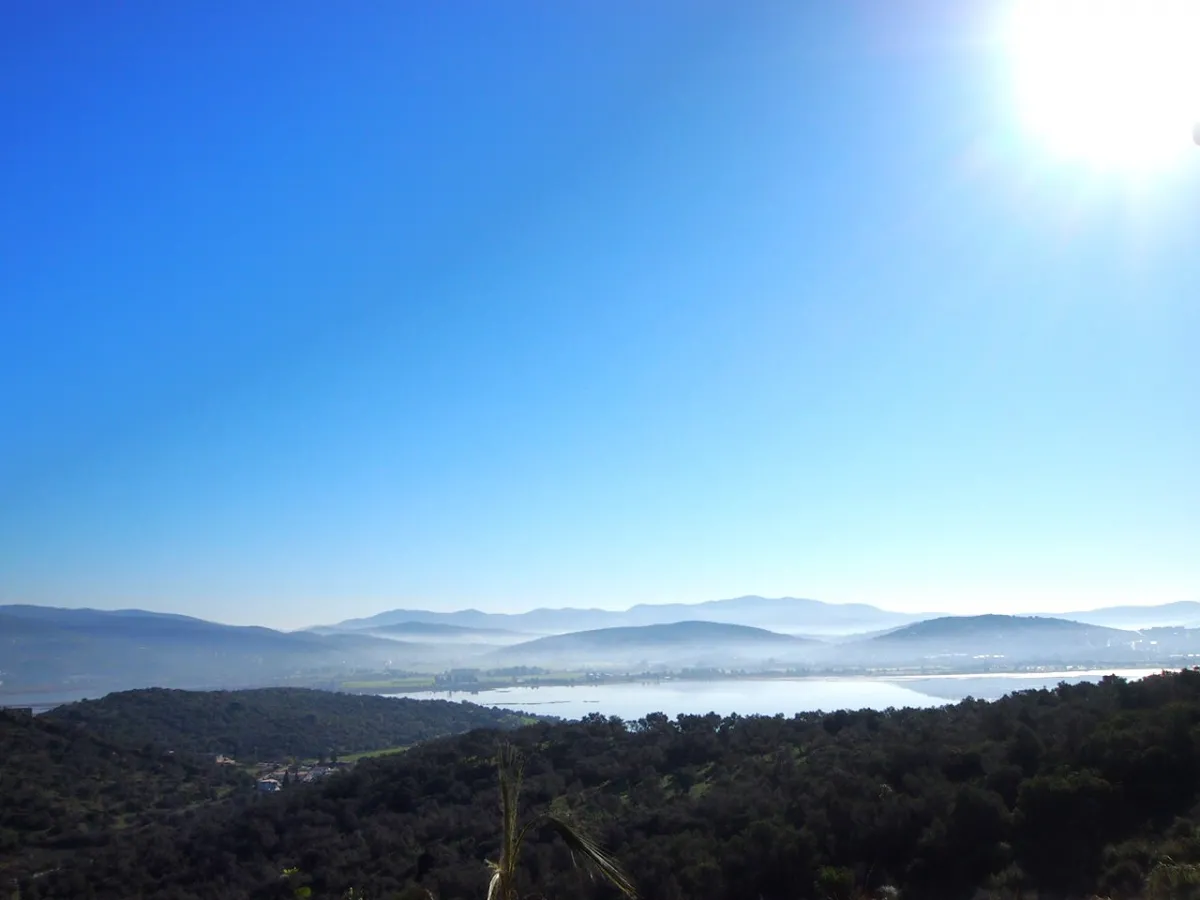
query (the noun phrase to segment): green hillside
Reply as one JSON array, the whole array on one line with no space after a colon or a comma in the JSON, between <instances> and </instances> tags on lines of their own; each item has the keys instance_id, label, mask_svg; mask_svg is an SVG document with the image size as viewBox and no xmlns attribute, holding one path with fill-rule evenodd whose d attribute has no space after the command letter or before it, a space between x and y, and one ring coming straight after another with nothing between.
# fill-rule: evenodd
<instances>
[{"instance_id":1,"label":"green hillside","mask_svg":"<svg viewBox=\"0 0 1200 900\"><path fill-rule=\"evenodd\" d=\"M36 871L66 857L92 851L126 831L149 828L156 833L166 833L171 817L252 786L251 777L235 769L197 761L156 748L124 745L49 718L0 710L0 875Z\"/></svg>"},{"instance_id":2,"label":"green hillside","mask_svg":"<svg viewBox=\"0 0 1200 900\"><path fill-rule=\"evenodd\" d=\"M228 691L192 691L152 688L111 694L99 700L83 701L61 706L46 715L52 721L81 726L100 737L134 746L150 744L160 748L205 755L222 754L247 761L319 757L334 754L349 755L411 744L476 728L511 728L529 721L529 717L473 704L438 700L413 700L295 688L269 688Z\"/></svg>"},{"instance_id":3,"label":"green hillside","mask_svg":"<svg viewBox=\"0 0 1200 900\"><path fill-rule=\"evenodd\" d=\"M817 713L790 717L649 716L631 725L594 715L581 722L540 723L509 733L528 758L522 798L527 815L555 804L589 829L629 872L643 897L670 900L854 900L894 888L904 900L1007 900L1013 898L1149 897L1149 883L1189 877L1200 857L1200 672L1194 670L1128 683L1118 679L1023 693L992 703L969 700L945 709ZM493 757L501 733L478 731L420 746L403 755L367 761L317 787L270 797L243 797L144 832L124 835L36 884L41 900L72 897L81 877L96 900L288 897L294 885L281 883L280 872L293 867L313 898L344 898L352 887L370 900L484 898L500 831ZM574 869L567 847L548 831L533 830L523 855L526 896L596 900L614 897L610 888Z\"/></svg>"}]
</instances>

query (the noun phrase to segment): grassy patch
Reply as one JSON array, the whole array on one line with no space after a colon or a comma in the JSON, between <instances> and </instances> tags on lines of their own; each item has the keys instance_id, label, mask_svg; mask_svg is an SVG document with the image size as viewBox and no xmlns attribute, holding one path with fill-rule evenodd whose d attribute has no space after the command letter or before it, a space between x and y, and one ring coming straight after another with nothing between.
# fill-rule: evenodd
<instances>
[{"instance_id":1,"label":"grassy patch","mask_svg":"<svg viewBox=\"0 0 1200 900\"><path fill-rule=\"evenodd\" d=\"M350 762L356 762L362 759L371 758L405 752L410 746L399 746L351 754L339 755L339 761Z\"/></svg>"},{"instance_id":2,"label":"grassy patch","mask_svg":"<svg viewBox=\"0 0 1200 900\"><path fill-rule=\"evenodd\" d=\"M360 691L397 691L426 689L434 686L433 678L429 676L401 678L387 680L367 681L349 681L342 684L343 690Z\"/></svg>"}]
</instances>

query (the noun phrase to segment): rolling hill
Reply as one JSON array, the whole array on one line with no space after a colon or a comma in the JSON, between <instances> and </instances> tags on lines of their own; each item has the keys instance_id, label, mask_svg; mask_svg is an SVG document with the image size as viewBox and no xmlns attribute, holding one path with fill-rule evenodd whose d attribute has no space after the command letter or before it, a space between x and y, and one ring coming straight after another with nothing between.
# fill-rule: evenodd
<instances>
[{"instance_id":1,"label":"rolling hill","mask_svg":"<svg viewBox=\"0 0 1200 900\"><path fill-rule=\"evenodd\" d=\"M303 676L314 678L361 664L381 667L389 663L398 668L421 659L428 651L416 645L360 634L321 635L308 632L282 632L260 627L230 626L187 617L128 610L114 612L27 606L0 606L0 664L4 695L45 693L60 699L96 696L115 690L147 686L188 687L240 686L275 682Z\"/></svg>"},{"instance_id":2,"label":"rolling hill","mask_svg":"<svg viewBox=\"0 0 1200 900\"><path fill-rule=\"evenodd\" d=\"M917 642L921 641L974 642L1003 643L1016 639L1047 636L1068 639L1080 639L1090 642L1099 641L1105 645L1112 640L1126 642L1136 637L1132 633L1063 619L1046 617L997 615L985 615L958 617L941 617L912 624L872 638L877 643Z\"/></svg>"},{"instance_id":3,"label":"rolling hill","mask_svg":"<svg viewBox=\"0 0 1200 900\"><path fill-rule=\"evenodd\" d=\"M0 705L61 702L143 687L226 689L275 685L335 687L358 681L350 673L434 673L453 668L503 668L519 665L577 672L582 668L622 672L689 667L723 668L798 667L814 671L905 667L1052 664L1131 664L1183 661L1196 650L1193 631L1176 627L1135 632L1054 617L1006 616L946 616L881 625L897 616L871 607L835 605L790 598L743 597L709 604L642 606L618 613L595 610L545 610L502 616L474 612L436 613L397 611L341 625L289 633L253 626L231 626L183 616L131 610L112 611L0 605ZM1110 615L1187 616L1190 606L1178 604L1168 608L1115 608ZM568 624L579 617L623 624L583 627ZM534 637L536 627L567 629ZM764 620L794 627L762 627ZM857 634L829 633L857 626Z\"/></svg>"},{"instance_id":4,"label":"rolling hill","mask_svg":"<svg viewBox=\"0 0 1200 900\"><path fill-rule=\"evenodd\" d=\"M197 691L150 689L113 693L99 699L62 705L39 718L62 725L80 727L97 737L131 746L152 745L163 749L207 755L222 754L249 761L264 759L312 758L331 753L349 754L407 745L476 728L511 728L531 720L506 710L443 700L412 700L294 688L268 688L232 691Z\"/></svg>"},{"instance_id":5,"label":"rolling hill","mask_svg":"<svg viewBox=\"0 0 1200 900\"><path fill-rule=\"evenodd\" d=\"M906 665L939 659L986 658L1013 664L1048 663L1072 664L1118 660L1130 661L1138 655L1139 634L1057 618L995 615L959 617L941 617L912 624L845 647L848 658L875 659L879 664Z\"/></svg>"},{"instance_id":6,"label":"rolling hill","mask_svg":"<svg viewBox=\"0 0 1200 900\"><path fill-rule=\"evenodd\" d=\"M100 735L51 718L0 710L0 829L0 879L47 870L65 859L75 858L109 842L121 831L164 823L179 813L236 790L247 791L254 782L239 770L163 753L160 749L116 743Z\"/></svg>"},{"instance_id":7,"label":"rolling hill","mask_svg":"<svg viewBox=\"0 0 1200 900\"><path fill-rule=\"evenodd\" d=\"M1190 875L1200 828L1200 674L1189 671L1126 682L1120 678L937 709L845 710L788 717L651 714L634 724L600 716L572 722L543 722L505 735L527 760L521 802L530 819L550 807L584 818L590 833L627 871L641 897L698 900L788 900L799 897L991 898L1188 897L1187 891L1146 890L1167 876ZM30 864L16 890L41 900L189 900L356 896L413 900L485 897L501 838L495 767L498 734L474 731L356 765L354 772L280 795L235 797L146 828L110 829L84 852L64 856L53 870ZM529 896L598 900L618 895L571 863L571 853L549 827L528 831L522 875ZM292 867L300 870L292 884L279 877Z\"/></svg>"},{"instance_id":8,"label":"rolling hill","mask_svg":"<svg viewBox=\"0 0 1200 900\"><path fill-rule=\"evenodd\" d=\"M559 667L610 669L647 668L658 666L726 666L743 665L779 657L791 658L810 648L823 645L819 641L791 636L753 627L703 621L685 621L671 624L607 628L543 637L494 652L489 658L498 662L513 662L520 660L522 664Z\"/></svg>"},{"instance_id":9,"label":"rolling hill","mask_svg":"<svg viewBox=\"0 0 1200 900\"><path fill-rule=\"evenodd\" d=\"M395 609L364 618L346 620L326 630L366 632L379 627L410 623L442 624L476 630L500 629L539 635L557 634L614 627L628 627L696 620L753 626L780 632L825 637L846 636L893 629L919 621L947 617L941 613L897 613L866 604L839 604L799 598L768 598L753 595L691 604L641 604L619 611L590 608L536 609L521 613L488 613L473 609L444 612L425 610ZM1043 617L1066 619L1093 625L1129 629L1155 627L1200 626L1200 603L1187 601L1153 606L1119 606L1067 613L1038 613Z\"/></svg>"},{"instance_id":10,"label":"rolling hill","mask_svg":"<svg viewBox=\"0 0 1200 900\"><path fill-rule=\"evenodd\" d=\"M217 765L215 754L234 756L241 762L317 757L332 752L349 753L405 746L478 729L510 729L543 719L471 704L433 700L403 700L294 689L204 692L153 689L111 694L102 699L69 704L39 716L0 708L0 878L6 898L11 878L35 879L72 860L78 861L109 846L118 836L164 828L194 816L200 810L228 803L242 806L255 799L253 777L239 765Z\"/></svg>"}]
</instances>

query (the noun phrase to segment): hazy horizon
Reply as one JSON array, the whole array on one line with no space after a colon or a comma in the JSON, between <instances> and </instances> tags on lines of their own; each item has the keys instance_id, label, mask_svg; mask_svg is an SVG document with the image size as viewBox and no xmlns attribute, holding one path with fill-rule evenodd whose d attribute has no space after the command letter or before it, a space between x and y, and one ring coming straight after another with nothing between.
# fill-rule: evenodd
<instances>
[{"instance_id":1,"label":"hazy horizon","mask_svg":"<svg viewBox=\"0 0 1200 900\"><path fill-rule=\"evenodd\" d=\"M301 630L318 626L327 626L354 619L363 619L395 610L442 612L476 611L491 614L519 614L542 610L566 610L624 612L640 605L663 605L679 603L693 605L709 602L754 597L770 600L815 600L819 598L789 596L769 597L753 594L741 594L730 597L715 597L702 600L596 605L585 606L569 603L489 609L470 605L451 607L436 604L398 603L372 609L359 615L338 616L312 621L291 621L275 618L224 618L186 613L161 605L134 606L117 603L104 606L86 603L34 604L69 609L92 609L100 611L118 611L139 610L155 613L176 613L222 624L240 626L261 626L286 631ZM864 603L883 611L904 614L927 614L933 616L964 616L990 614L1025 616L1045 616L1087 612L1112 606L1149 608L1166 604L1148 601L1131 601L1126 603L1104 604L1066 608L979 609L963 612L925 608L902 609L875 603ZM828 601L817 601L836 606L845 604Z\"/></svg>"},{"instance_id":2,"label":"hazy horizon","mask_svg":"<svg viewBox=\"0 0 1200 900\"><path fill-rule=\"evenodd\" d=\"M1200 599L1200 303L1200 158L1178 72L1196 60L1176 39L1156 45L1156 66L1122 67L1123 77L1167 79L1153 97L1109 93L1110 76L1062 58L1087 31L1030 41L1013 16L1030 3L656 4L434 6L401 4L165 4L134 0L120 4L16 4L0 33L0 261L0 603L154 609L224 622L294 628L406 608L509 610L704 601L753 593L955 614L1059 611Z\"/></svg>"}]
</instances>

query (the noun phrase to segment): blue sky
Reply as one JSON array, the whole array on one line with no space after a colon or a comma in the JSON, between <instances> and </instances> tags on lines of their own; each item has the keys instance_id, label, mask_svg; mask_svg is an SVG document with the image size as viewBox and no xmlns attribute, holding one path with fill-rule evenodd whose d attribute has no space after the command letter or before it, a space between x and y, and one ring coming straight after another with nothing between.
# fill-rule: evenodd
<instances>
[{"instance_id":1,"label":"blue sky","mask_svg":"<svg viewBox=\"0 0 1200 900\"><path fill-rule=\"evenodd\" d=\"M148 608L286 628L406 606L496 609L704 600L750 593L967 613L1200 599L1200 150L1156 171L1106 171L1053 156L1022 128L996 23L1004 3L618 3L160 2L10 4L0 42L0 602Z\"/></svg>"}]
</instances>

